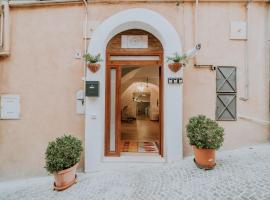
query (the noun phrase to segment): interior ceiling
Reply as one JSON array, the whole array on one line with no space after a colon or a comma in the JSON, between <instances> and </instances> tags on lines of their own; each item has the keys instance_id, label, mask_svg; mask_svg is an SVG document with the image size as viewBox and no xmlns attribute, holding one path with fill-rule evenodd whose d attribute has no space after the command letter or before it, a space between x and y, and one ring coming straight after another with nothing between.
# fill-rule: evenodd
<instances>
[{"instance_id":1,"label":"interior ceiling","mask_svg":"<svg viewBox=\"0 0 270 200\"><path fill-rule=\"evenodd\" d=\"M134 70L140 68L136 66L126 66L122 68L122 75L121 73L122 77L129 73L130 72Z\"/></svg>"},{"instance_id":2,"label":"interior ceiling","mask_svg":"<svg viewBox=\"0 0 270 200\"><path fill-rule=\"evenodd\" d=\"M151 83L158 86L159 84L159 67L157 66L147 66L143 67L137 66L124 66L122 69L122 70L126 68L127 68L126 73L123 77L122 75L121 85L121 89L123 93L128 87L134 83L142 82L147 83Z\"/></svg>"},{"instance_id":3,"label":"interior ceiling","mask_svg":"<svg viewBox=\"0 0 270 200\"><path fill-rule=\"evenodd\" d=\"M149 80L151 78L158 78L159 76L159 68L156 66L148 66L144 67L136 66L123 66L122 69L122 77L123 77L133 71L135 70L137 71L133 74L132 79L138 79L145 78L145 80L148 76ZM136 70L137 69L139 70Z\"/></svg>"}]
</instances>

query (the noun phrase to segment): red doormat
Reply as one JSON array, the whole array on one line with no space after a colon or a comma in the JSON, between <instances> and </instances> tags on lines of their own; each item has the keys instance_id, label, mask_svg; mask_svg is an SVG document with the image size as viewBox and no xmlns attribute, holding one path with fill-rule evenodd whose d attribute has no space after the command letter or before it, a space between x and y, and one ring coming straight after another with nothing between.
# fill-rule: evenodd
<instances>
[{"instance_id":1,"label":"red doormat","mask_svg":"<svg viewBox=\"0 0 270 200\"><path fill-rule=\"evenodd\" d=\"M138 152L141 153L157 153L159 152L158 147L158 142L139 142L138 145Z\"/></svg>"},{"instance_id":2,"label":"red doormat","mask_svg":"<svg viewBox=\"0 0 270 200\"><path fill-rule=\"evenodd\" d=\"M129 151L129 147L130 143L129 141L126 141L122 142L122 152L128 152Z\"/></svg>"},{"instance_id":3,"label":"red doormat","mask_svg":"<svg viewBox=\"0 0 270 200\"><path fill-rule=\"evenodd\" d=\"M121 141L121 146L122 144L121 148L122 152L137 152L138 147L137 142L138 141L127 140L123 140L125 141Z\"/></svg>"},{"instance_id":4,"label":"red doormat","mask_svg":"<svg viewBox=\"0 0 270 200\"><path fill-rule=\"evenodd\" d=\"M148 153L158 153L159 151L159 142L139 142L132 140L123 140L125 141L121 141L121 151L124 152L131 152Z\"/></svg>"}]
</instances>

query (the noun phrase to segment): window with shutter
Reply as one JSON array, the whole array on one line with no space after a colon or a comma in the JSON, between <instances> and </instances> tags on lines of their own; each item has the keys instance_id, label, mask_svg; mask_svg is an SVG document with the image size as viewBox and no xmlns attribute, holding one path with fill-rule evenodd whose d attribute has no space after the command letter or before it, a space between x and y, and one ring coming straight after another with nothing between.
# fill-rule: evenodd
<instances>
[{"instance_id":1,"label":"window with shutter","mask_svg":"<svg viewBox=\"0 0 270 200\"><path fill-rule=\"evenodd\" d=\"M216 104L216 120L232 121L237 119L236 113L236 98L237 94L236 75L236 67L226 66L220 66L217 68L216 77L216 91L217 95Z\"/></svg>"}]
</instances>

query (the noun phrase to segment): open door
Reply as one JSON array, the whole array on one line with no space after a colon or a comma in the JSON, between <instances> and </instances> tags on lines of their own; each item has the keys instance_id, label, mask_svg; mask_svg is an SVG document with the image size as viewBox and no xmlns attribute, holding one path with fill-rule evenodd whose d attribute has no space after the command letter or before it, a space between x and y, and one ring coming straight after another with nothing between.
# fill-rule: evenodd
<instances>
[{"instance_id":1,"label":"open door","mask_svg":"<svg viewBox=\"0 0 270 200\"><path fill-rule=\"evenodd\" d=\"M162 70L162 66L160 66L159 69L159 109L160 113L159 111L160 120L159 118L160 124L160 139L159 143L160 145L159 149L159 153L163 158L163 81Z\"/></svg>"},{"instance_id":2,"label":"open door","mask_svg":"<svg viewBox=\"0 0 270 200\"><path fill-rule=\"evenodd\" d=\"M106 76L105 119L105 139L104 152L105 156L120 156L121 152L129 153L135 151L133 150L136 146L136 153L152 153L151 149L154 145L154 152L163 156L163 72L162 74L163 66L163 54L161 53L155 54L155 60L147 60L148 56L152 59L151 55L144 56L141 60L140 56L134 55L130 57L126 55L121 57L117 54L113 54L107 53L106 62ZM157 84L159 93L157 101L154 102L158 107L158 112L152 115L151 119L149 118L148 121L142 124L140 120L146 120L140 118L136 119L137 129L137 133L143 133L139 135L144 139L137 138L136 144L133 146L134 139L132 139L133 129L126 130L131 127L127 126L123 127L121 122L125 122L123 108L125 106L121 105L122 85L122 78L126 75L122 68L132 68L132 66L136 68L145 68L143 69L151 68L156 69L158 78ZM159 138L156 143L151 135L154 129L149 128L146 130L150 130L150 137L147 139L144 134L146 129L142 130L145 124L159 123L158 128L159 132L158 134ZM145 80L146 87L148 87L148 72L146 69L146 73L141 73ZM121 137L123 133L130 135L130 138ZM129 140L128 151L126 151L126 140ZM146 115L149 116L149 109L146 109L148 114ZM133 97L132 101L136 101L137 99ZM116 55L119 60L114 60ZM128 120L132 121L129 117ZM130 58L135 60L129 60ZM142 81L141 79L136 81ZM153 141L148 141L149 139ZM157 152L155 149L157 147Z\"/></svg>"},{"instance_id":3,"label":"open door","mask_svg":"<svg viewBox=\"0 0 270 200\"><path fill-rule=\"evenodd\" d=\"M146 31L138 29L130 29L117 34L108 41L106 49L106 91L105 130L105 142L104 146L105 150L105 156L120 156L121 153L137 153L151 153L163 156L163 77L163 65L164 59L162 42L152 34ZM137 88L137 92L141 93L142 98L137 95L130 95L128 101L122 93L126 91L128 82L132 79L140 83ZM149 82L149 70L141 71L146 72L140 74L141 77L134 75L138 72L131 72L130 69L135 67L147 69L154 68L154 78ZM149 101L146 91L141 91L142 87L148 88L148 83L160 88L151 94ZM136 114L137 104L141 100L140 109L141 115L137 118ZM129 73L133 73L132 76L125 76ZM136 94L135 90L128 94ZM121 79L126 83L126 85L121 83ZM159 90L159 94L154 93ZM147 104L148 101L152 103ZM127 70L121 70L125 68ZM144 109L144 115L142 111Z\"/></svg>"}]
</instances>

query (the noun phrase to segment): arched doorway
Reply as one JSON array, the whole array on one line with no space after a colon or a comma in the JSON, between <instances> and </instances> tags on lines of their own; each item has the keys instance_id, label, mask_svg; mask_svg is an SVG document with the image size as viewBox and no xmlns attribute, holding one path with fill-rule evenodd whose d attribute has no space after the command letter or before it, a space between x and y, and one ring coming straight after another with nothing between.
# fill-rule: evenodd
<instances>
[{"instance_id":1,"label":"arched doorway","mask_svg":"<svg viewBox=\"0 0 270 200\"><path fill-rule=\"evenodd\" d=\"M105 156L136 155L142 153L150 155L159 155L163 156L163 72L163 47L159 40L153 35L146 31L138 29L130 29L117 34L109 41L106 50L106 89L105 124L105 143L104 148Z\"/></svg>"},{"instance_id":2,"label":"arched doorway","mask_svg":"<svg viewBox=\"0 0 270 200\"><path fill-rule=\"evenodd\" d=\"M95 55L100 53L104 61L101 64L101 69L95 74L87 70L86 80L91 81L99 81L100 85L100 94L97 98L87 97L85 101L85 171L92 171L103 168L119 167L119 160L126 166L130 159L125 159L121 157L112 157L109 159L105 156L105 150L104 146L105 142L106 120L106 81L105 83L106 75L106 48L109 41L117 34L130 29L138 29L146 31L152 34L159 40L163 47L163 60L165 60L166 56L170 56L174 53L182 54L181 43L178 34L172 25L160 14L151 10L139 8L135 8L122 11L110 17L102 22L93 33L88 49L88 52ZM182 159L182 118L183 112L182 103L183 85L171 85L167 83L167 79L171 77L183 77L182 69L175 74L169 70L166 62L164 62L163 70L161 71L164 80L162 84L163 88L163 134L164 143L163 153L165 161L170 162ZM147 162L151 158L143 159L143 163ZM132 162L140 162L140 159L136 160L132 159ZM112 163L106 161L114 161Z\"/></svg>"}]
</instances>

